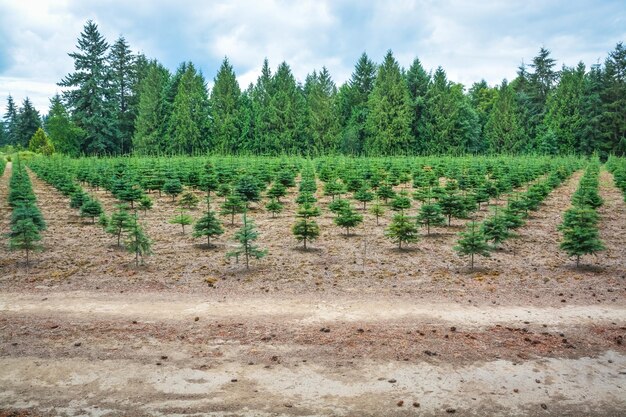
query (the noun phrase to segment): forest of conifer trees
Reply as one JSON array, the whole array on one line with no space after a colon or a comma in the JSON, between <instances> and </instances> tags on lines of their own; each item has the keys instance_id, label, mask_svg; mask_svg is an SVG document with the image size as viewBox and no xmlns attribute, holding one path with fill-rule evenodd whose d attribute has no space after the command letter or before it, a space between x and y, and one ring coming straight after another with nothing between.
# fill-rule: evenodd
<instances>
[{"instance_id":1,"label":"forest of conifer trees","mask_svg":"<svg viewBox=\"0 0 626 417\"><path fill-rule=\"evenodd\" d=\"M588 68L581 62L575 66L558 68L549 50L542 47L528 65L520 65L516 78L491 87L484 80L467 87L449 80L443 67L429 72L416 57L408 69L401 67L390 49L378 64L364 52L358 60L349 80L338 87L324 66L309 73L303 83L297 80L286 62L279 63L274 71L266 58L256 83L240 87L229 59L225 57L209 90L204 76L192 62L183 62L173 73L157 61L135 53L122 36L110 46L94 22L88 21L78 39L77 49L68 55L74 60L74 71L58 82L63 94L51 97L49 112L42 117L26 97L19 108L12 97L8 97L0 132L0 145L27 148L32 135L42 126L58 153L70 155L119 155L131 153L142 155L191 154L322 155L329 154L374 155L530 153L547 154L626 154L626 48L619 42L602 63Z\"/></svg>"}]
</instances>

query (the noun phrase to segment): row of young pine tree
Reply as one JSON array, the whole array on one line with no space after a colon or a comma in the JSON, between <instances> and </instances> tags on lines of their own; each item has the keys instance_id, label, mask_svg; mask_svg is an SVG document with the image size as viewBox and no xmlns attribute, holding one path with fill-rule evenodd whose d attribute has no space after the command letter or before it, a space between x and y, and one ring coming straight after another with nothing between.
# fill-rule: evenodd
<instances>
[{"instance_id":1,"label":"row of young pine tree","mask_svg":"<svg viewBox=\"0 0 626 417\"><path fill-rule=\"evenodd\" d=\"M173 74L157 61L133 52L122 36L111 47L100 33L96 24L88 21L78 39L77 50L69 54L74 61L75 71L59 81L64 93L52 98L49 113L42 119L27 97L19 109L9 96L0 137L0 143L26 147L31 136L42 125L57 151L71 155L90 154L205 154L289 154L312 155L339 153L354 155L500 153L589 154L626 154L626 48L619 42L603 63L587 68L581 63L574 67L555 68L555 61L547 49L542 48L529 66L521 65L514 80L490 87L485 81L474 83L469 89L448 79L442 67L429 73L416 58L408 69L402 69L390 50L378 65L364 53L359 59L349 80L338 88L325 67L308 75L302 84L297 81L287 63L281 63L273 73L266 59L257 82L242 89L227 58L223 61L209 92L203 75L191 62L184 62Z\"/></svg>"}]
</instances>

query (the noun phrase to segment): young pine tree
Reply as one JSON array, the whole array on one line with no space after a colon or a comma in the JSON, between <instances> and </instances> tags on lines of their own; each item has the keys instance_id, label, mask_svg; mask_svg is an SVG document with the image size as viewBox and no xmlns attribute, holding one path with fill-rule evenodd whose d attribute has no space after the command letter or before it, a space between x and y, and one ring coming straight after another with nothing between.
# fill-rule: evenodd
<instances>
[{"instance_id":1,"label":"young pine tree","mask_svg":"<svg viewBox=\"0 0 626 417\"><path fill-rule=\"evenodd\" d=\"M170 225L171 224L180 224L182 228L182 233L184 236L185 232L185 226L193 223L193 219L191 215L186 214L184 208L181 207L180 212L180 213L169 220Z\"/></svg>"},{"instance_id":2,"label":"young pine tree","mask_svg":"<svg viewBox=\"0 0 626 417\"><path fill-rule=\"evenodd\" d=\"M239 194L235 193L230 193L221 207L221 215L231 215L231 225L235 224L234 223L234 218L236 214L244 213L246 207L245 203Z\"/></svg>"},{"instance_id":3,"label":"young pine tree","mask_svg":"<svg viewBox=\"0 0 626 417\"><path fill-rule=\"evenodd\" d=\"M461 255L470 256L471 261L470 265L472 270L474 269L474 256L477 255L488 257L490 256L490 248L486 241L486 237L480 227L477 227L476 221L471 221L466 230L466 231L459 233L459 239L456 246L453 249Z\"/></svg>"},{"instance_id":4,"label":"young pine tree","mask_svg":"<svg viewBox=\"0 0 626 417\"><path fill-rule=\"evenodd\" d=\"M334 222L337 226L346 228L346 235L350 237L350 229L354 228L363 222L363 215L354 210L353 206L348 206L348 207L340 211L336 217L335 216Z\"/></svg>"},{"instance_id":5,"label":"young pine tree","mask_svg":"<svg viewBox=\"0 0 626 417\"><path fill-rule=\"evenodd\" d=\"M366 208L367 203L373 201L374 197L374 194L365 186L361 186L354 194L354 199L358 201L363 203L363 210L366 210L367 206Z\"/></svg>"},{"instance_id":6,"label":"young pine tree","mask_svg":"<svg viewBox=\"0 0 626 417\"><path fill-rule=\"evenodd\" d=\"M120 205L117 207L117 211L112 214L108 222L108 225L105 230L108 233L113 235L117 237L117 246L119 247L121 244L121 237L125 230L129 229L132 224L132 219L125 205Z\"/></svg>"},{"instance_id":7,"label":"young pine tree","mask_svg":"<svg viewBox=\"0 0 626 417\"><path fill-rule=\"evenodd\" d=\"M417 217L417 222L421 224L422 226L426 226L427 230L427 235L430 235L430 226L441 226L445 224L445 219L442 214L441 208L438 204L434 203L427 203L429 204L424 204L420 207L420 211Z\"/></svg>"},{"instance_id":8,"label":"young pine tree","mask_svg":"<svg viewBox=\"0 0 626 417\"><path fill-rule=\"evenodd\" d=\"M38 228L31 219L18 220L11 228L10 237L10 250L24 250L26 257L26 266L29 267L29 253L36 250L40 249L38 243L41 239Z\"/></svg>"},{"instance_id":9,"label":"young pine tree","mask_svg":"<svg viewBox=\"0 0 626 417\"><path fill-rule=\"evenodd\" d=\"M193 237L197 238L201 237L206 236L207 240L207 247L211 247L210 238L221 235L225 232L220 221L217 217L213 211L208 208L204 215L197 221L194 225Z\"/></svg>"},{"instance_id":10,"label":"young pine tree","mask_svg":"<svg viewBox=\"0 0 626 417\"><path fill-rule=\"evenodd\" d=\"M153 206L153 200L145 194L139 201L139 209L143 210L144 212L144 216L147 212L147 210L151 209Z\"/></svg>"},{"instance_id":11,"label":"young pine tree","mask_svg":"<svg viewBox=\"0 0 626 417\"><path fill-rule=\"evenodd\" d=\"M281 213L283 210L283 204L280 203L277 198L272 198L266 205L267 212L268 211L272 213L272 218L275 218L277 214Z\"/></svg>"},{"instance_id":12,"label":"young pine tree","mask_svg":"<svg viewBox=\"0 0 626 417\"><path fill-rule=\"evenodd\" d=\"M251 258L260 259L267 255L267 249L259 249L254 243L258 238L259 234L253 222L247 219L246 213L244 211L243 218L243 226L235 235L236 240L239 242L239 246L234 250L227 253L227 257L236 257L238 260L241 255L244 256L246 267L246 269L249 269L249 259Z\"/></svg>"},{"instance_id":13,"label":"young pine tree","mask_svg":"<svg viewBox=\"0 0 626 417\"><path fill-rule=\"evenodd\" d=\"M93 198L89 197L82 205L80 208L80 217L92 217L92 224L95 224L95 218L100 216L103 212L103 210L100 202Z\"/></svg>"},{"instance_id":14,"label":"young pine tree","mask_svg":"<svg viewBox=\"0 0 626 417\"><path fill-rule=\"evenodd\" d=\"M595 210L589 208L573 207L565 211L563 223L558 227L564 236L559 247L563 250L570 256L576 256L576 266L578 267L580 263L580 256L587 254L594 254L605 249L604 245L599 238L598 227L597 229L598 215Z\"/></svg>"},{"instance_id":15,"label":"young pine tree","mask_svg":"<svg viewBox=\"0 0 626 417\"><path fill-rule=\"evenodd\" d=\"M170 178L165 181L163 185L163 192L168 195L172 196L172 202L174 202L176 197L180 194L183 190L182 184L178 178Z\"/></svg>"},{"instance_id":16,"label":"young pine tree","mask_svg":"<svg viewBox=\"0 0 626 417\"><path fill-rule=\"evenodd\" d=\"M182 194L178 202L178 204L182 207L186 209L191 209L196 208L199 202L199 198L193 193L194 192L188 191Z\"/></svg>"},{"instance_id":17,"label":"young pine tree","mask_svg":"<svg viewBox=\"0 0 626 417\"><path fill-rule=\"evenodd\" d=\"M504 241L512 236L512 233L509 228L509 220L502 214L498 214L497 211L494 215L484 220L481 225L481 229L484 234L487 241L492 241L495 249Z\"/></svg>"},{"instance_id":18,"label":"young pine tree","mask_svg":"<svg viewBox=\"0 0 626 417\"><path fill-rule=\"evenodd\" d=\"M129 227L127 237L125 244L127 251L135 254L135 263L138 268L139 264L139 259L141 256L143 264L143 257L148 256L152 254L152 242L149 237L145 233L143 229L139 224L137 216L134 216Z\"/></svg>"},{"instance_id":19,"label":"young pine tree","mask_svg":"<svg viewBox=\"0 0 626 417\"><path fill-rule=\"evenodd\" d=\"M389 225L384 234L394 242L398 244L398 248L402 249L402 243L414 243L419 240L418 231L414 222L409 217L402 214L396 214Z\"/></svg>"},{"instance_id":20,"label":"young pine tree","mask_svg":"<svg viewBox=\"0 0 626 417\"><path fill-rule=\"evenodd\" d=\"M376 217L376 224L378 227L379 223L379 218L384 215L385 211L385 209L383 205L377 199L375 203L370 207L369 212Z\"/></svg>"},{"instance_id":21,"label":"young pine tree","mask_svg":"<svg viewBox=\"0 0 626 417\"><path fill-rule=\"evenodd\" d=\"M320 215L320 211L318 207L309 204L305 204L300 206L297 212L296 216L298 219L292 228L292 232L296 238L298 242L303 242L305 251L307 248L307 242L313 241L319 236L320 230L318 225L312 218Z\"/></svg>"}]
</instances>

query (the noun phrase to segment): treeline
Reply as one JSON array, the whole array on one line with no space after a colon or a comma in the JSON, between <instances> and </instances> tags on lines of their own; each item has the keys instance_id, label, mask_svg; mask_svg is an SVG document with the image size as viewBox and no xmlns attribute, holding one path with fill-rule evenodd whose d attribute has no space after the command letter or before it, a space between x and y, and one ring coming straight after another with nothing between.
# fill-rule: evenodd
<instances>
[{"instance_id":1,"label":"treeline","mask_svg":"<svg viewBox=\"0 0 626 417\"><path fill-rule=\"evenodd\" d=\"M486 153L601 154L626 155L626 49L620 42L604 61L587 69L584 64L558 69L548 50L543 48L527 67L521 64L515 79L491 87L484 81L475 83L468 89L449 80L441 66L433 72L426 71L417 57L408 69L401 68L390 50L378 65L364 53L359 59L349 80L338 88L325 66L308 74L303 84L296 80L288 64L283 62L273 72L266 59L257 82L242 89L227 58L223 62L209 91L203 75L191 62L182 63L173 74L157 61L133 53L122 36L110 47L94 23L89 20L78 40L77 51L69 54L74 60L75 71L58 83L67 90L52 98L49 114L43 119L43 126L57 151L71 155L88 154L198 154L202 153L274 155L279 154L315 155L339 153L352 155L447 154ZM10 96L0 143L25 146L42 122L27 98L19 111Z\"/></svg>"}]
</instances>

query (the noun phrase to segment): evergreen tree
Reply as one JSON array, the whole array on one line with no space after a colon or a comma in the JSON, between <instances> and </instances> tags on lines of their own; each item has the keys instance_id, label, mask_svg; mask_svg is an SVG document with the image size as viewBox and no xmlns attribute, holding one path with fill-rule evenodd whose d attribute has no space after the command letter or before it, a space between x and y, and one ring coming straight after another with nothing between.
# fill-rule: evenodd
<instances>
[{"instance_id":1,"label":"evergreen tree","mask_svg":"<svg viewBox=\"0 0 626 417\"><path fill-rule=\"evenodd\" d=\"M474 255L480 255L486 257L490 256L490 248L486 241L486 237L483 231L478 227L476 222L472 221L465 231L459 233L459 239L456 246L453 249L461 255L469 255L471 260L470 266L473 271L474 266Z\"/></svg>"},{"instance_id":2,"label":"evergreen tree","mask_svg":"<svg viewBox=\"0 0 626 417\"><path fill-rule=\"evenodd\" d=\"M33 106L29 98L28 97L24 99L22 106L19 110L17 117L17 124L15 134L15 144L20 146L23 148L28 148L29 142L33 136L42 126L41 118L38 111Z\"/></svg>"},{"instance_id":3,"label":"evergreen tree","mask_svg":"<svg viewBox=\"0 0 626 417\"><path fill-rule=\"evenodd\" d=\"M419 239L417 228L415 224L409 217L402 214L396 214L393 218L389 226L385 231L385 235L391 239L394 243L398 243L398 248L402 249L402 243L416 243Z\"/></svg>"},{"instance_id":4,"label":"evergreen tree","mask_svg":"<svg viewBox=\"0 0 626 417\"><path fill-rule=\"evenodd\" d=\"M512 234L509 228L509 222L505 215L496 213L494 215L484 220L481 226L482 231L484 234L487 241L493 242L495 248L501 243L512 236Z\"/></svg>"},{"instance_id":5,"label":"evergreen tree","mask_svg":"<svg viewBox=\"0 0 626 417\"><path fill-rule=\"evenodd\" d=\"M239 243L239 247L231 252L227 253L227 257L235 257L239 258L239 256L243 255L245 259L246 269L249 269L249 259L252 257L257 259L261 259L267 255L267 249L259 249L254 243L258 238L259 235L253 222L248 220L245 212L244 211L243 220L243 227L235 233L235 238Z\"/></svg>"},{"instance_id":6,"label":"evergreen tree","mask_svg":"<svg viewBox=\"0 0 626 417\"><path fill-rule=\"evenodd\" d=\"M597 225L598 221L598 216L595 210L588 208L572 207L565 212L563 221L559 228L563 235L563 238L560 244L560 248L566 252L569 256L576 256L576 266L579 266L581 256L587 254L594 254L605 249L605 248L599 237Z\"/></svg>"},{"instance_id":7,"label":"evergreen tree","mask_svg":"<svg viewBox=\"0 0 626 417\"><path fill-rule=\"evenodd\" d=\"M318 207L308 204L304 204L298 208L296 216L298 219L292 228L292 232L296 238L298 242L303 242L305 251L307 248L307 241L313 241L319 236L320 230L318 225L312 218L320 215L320 211Z\"/></svg>"},{"instance_id":8,"label":"evergreen tree","mask_svg":"<svg viewBox=\"0 0 626 417\"><path fill-rule=\"evenodd\" d=\"M221 215L231 215L231 225L235 224L234 223L234 217L236 214L243 213L246 208L246 204L240 195L236 193L230 193L221 207Z\"/></svg>"},{"instance_id":9,"label":"evergreen tree","mask_svg":"<svg viewBox=\"0 0 626 417\"><path fill-rule=\"evenodd\" d=\"M365 186L361 186L354 194L354 199L358 201L363 203L363 210L366 210L366 203L374 200L374 194Z\"/></svg>"},{"instance_id":10,"label":"evergreen tree","mask_svg":"<svg viewBox=\"0 0 626 417\"><path fill-rule=\"evenodd\" d=\"M420 211L417 217L417 222L427 227L427 235L430 235L430 226L439 226L445 224L445 218L443 217L441 208L437 203L429 204L424 204L420 207Z\"/></svg>"},{"instance_id":11,"label":"evergreen tree","mask_svg":"<svg viewBox=\"0 0 626 417\"><path fill-rule=\"evenodd\" d=\"M101 204L98 200L90 197L85 201L80 208L80 217L92 217L92 224L95 224L95 218L101 215L103 211Z\"/></svg>"},{"instance_id":12,"label":"evergreen tree","mask_svg":"<svg viewBox=\"0 0 626 417\"><path fill-rule=\"evenodd\" d=\"M186 214L184 208L180 208L180 213L172 218L168 221L171 224L177 224L181 225L183 236L185 233L185 226L193 223L193 219L191 215Z\"/></svg>"},{"instance_id":13,"label":"evergreen tree","mask_svg":"<svg viewBox=\"0 0 626 417\"><path fill-rule=\"evenodd\" d=\"M584 121L581 115L583 97L585 73L585 65L581 63L575 68L570 68L564 67L561 72L561 76L560 81L552 93L547 100L545 117L541 129L551 131L557 141L558 152L562 154L572 154L580 151L580 144L582 140L581 133L583 131Z\"/></svg>"},{"instance_id":14,"label":"evergreen tree","mask_svg":"<svg viewBox=\"0 0 626 417\"><path fill-rule=\"evenodd\" d=\"M335 103L337 91L336 87L327 69L324 66L319 73L314 72L307 77L304 89L307 107L307 134L308 144L304 152L315 154L321 154L334 151L337 147L340 125Z\"/></svg>"},{"instance_id":15,"label":"evergreen tree","mask_svg":"<svg viewBox=\"0 0 626 417\"><path fill-rule=\"evenodd\" d=\"M121 241L121 237L124 231L128 230L132 225L132 219L125 205L120 205L117 207L117 211L112 214L109 220L106 228L106 232L113 235L117 237L117 245L119 248Z\"/></svg>"},{"instance_id":16,"label":"evergreen tree","mask_svg":"<svg viewBox=\"0 0 626 417\"><path fill-rule=\"evenodd\" d=\"M619 155L626 155L626 118L623 117L626 112L626 48L621 41L605 60L605 68L603 76L603 85L602 96L603 104L602 120L604 143L603 148L608 149Z\"/></svg>"},{"instance_id":17,"label":"evergreen tree","mask_svg":"<svg viewBox=\"0 0 626 417\"><path fill-rule=\"evenodd\" d=\"M272 213L272 218L275 218L277 213L278 214L282 212L284 207L276 198L272 198L266 205L266 210Z\"/></svg>"},{"instance_id":18,"label":"evergreen tree","mask_svg":"<svg viewBox=\"0 0 626 417\"><path fill-rule=\"evenodd\" d=\"M470 102L478 117L480 134L482 137L484 134L486 125L490 117L497 95L497 88L490 88L487 84L485 80L480 80L482 81L473 84L468 93ZM487 143L483 141L474 149L471 151L484 152L486 149Z\"/></svg>"},{"instance_id":19,"label":"evergreen tree","mask_svg":"<svg viewBox=\"0 0 626 417\"><path fill-rule=\"evenodd\" d=\"M177 177L175 178L170 178L165 181L163 185L163 192L168 195L172 196L172 201L175 201L176 196L180 194L184 190L180 181Z\"/></svg>"},{"instance_id":20,"label":"evergreen tree","mask_svg":"<svg viewBox=\"0 0 626 417\"><path fill-rule=\"evenodd\" d=\"M258 183L254 177L250 175L244 175L238 180L234 190L235 193L241 197L245 201L247 206L251 202L256 202L260 200L261 194Z\"/></svg>"},{"instance_id":21,"label":"evergreen tree","mask_svg":"<svg viewBox=\"0 0 626 417\"><path fill-rule=\"evenodd\" d=\"M392 155L406 152L410 143L411 110L409 93L399 65L391 51L388 51L381 66L379 67L374 87L368 101L368 113L366 125L367 133L366 148L369 153L376 155Z\"/></svg>"},{"instance_id":22,"label":"evergreen tree","mask_svg":"<svg viewBox=\"0 0 626 417\"><path fill-rule=\"evenodd\" d=\"M181 196L178 203L180 206L186 209L191 209L196 208L199 202L199 199L194 193L190 191L185 191Z\"/></svg>"},{"instance_id":23,"label":"evergreen tree","mask_svg":"<svg viewBox=\"0 0 626 417\"><path fill-rule=\"evenodd\" d=\"M468 99L464 94L462 85L449 82L444 70L440 66L434 73L426 95L426 110L425 119L426 135L425 148L426 152L438 154L444 153L451 154L461 154L479 147L478 143L480 130L478 118Z\"/></svg>"},{"instance_id":24,"label":"evergreen tree","mask_svg":"<svg viewBox=\"0 0 626 417\"><path fill-rule=\"evenodd\" d=\"M242 150L240 141L241 135L241 91L235 75L234 71L227 58L224 59L214 80L214 84L210 96L210 111L212 123L212 136L213 148L224 154L232 154Z\"/></svg>"},{"instance_id":25,"label":"evergreen tree","mask_svg":"<svg viewBox=\"0 0 626 417\"><path fill-rule=\"evenodd\" d=\"M41 247L37 244L41 239L38 228L31 219L22 219L24 220L19 220L12 226L10 236L10 250L24 250L26 255L26 265L29 266L29 253L40 248Z\"/></svg>"},{"instance_id":26,"label":"evergreen tree","mask_svg":"<svg viewBox=\"0 0 626 417\"><path fill-rule=\"evenodd\" d=\"M250 147L253 152L259 154L270 154L273 150L272 126L274 117L271 105L271 101L274 90L274 85L271 72L267 58L263 62L261 74L258 78L256 83L250 93L252 121L253 131L251 136L255 139L250 143Z\"/></svg>"},{"instance_id":27,"label":"evergreen tree","mask_svg":"<svg viewBox=\"0 0 626 417\"><path fill-rule=\"evenodd\" d=\"M517 111L515 97L515 92L505 79L498 88L491 113L485 127L485 138L488 150L493 153L515 153L523 151L522 135L517 118Z\"/></svg>"},{"instance_id":28,"label":"evergreen tree","mask_svg":"<svg viewBox=\"0 0 626 417\"><path fill-rule=\"evenodd\" d=\"M175 98L172 105L172 111L169 120L169 151L180 154L191 154L206 151L209 145L208 138L209 102L204 78L201 73L198 73L192 63L188 63L180 79Z\"/></svg>"},{"instance_id":29,"label":"evergreen tree","mask_svg":"<svg viewBox=\"0 0 626 417\"><path fill-rule=\"evenodd\" d=\"M18 142L17 136L18 122L18 110L16 106L12 96L10 94L7 99L7 105L6 110L4 116L4 123L6 130L6 137L5 141L1 145L7 144L10 145L16 145Z\"/></svg>"},{"instance_id":30,"label":"evergreen tree","mask_svg":"<svg viewBox=\"0 0 626 417\"><path fill-rule=\"evenodd\" d=\"M146 195L143 195L139 200L139 209L143 210L145 215L148 210L152 208L153 204L153 202L151 198Z\"/></svg>"},{"instance_id":31,"label":"evergreen tree","mask_svg":"<svg viewBox=\"0 0 626 417\"><path fill-rule=\"evenodd\" d=\"M547 101L559 76L558 72L554 71L555 61L550 55L550 51L542 47L530 66L534 71L528 75L528 84L530 119L530 124L529 129L531 138L535 141L539 135L541 125L545 119Z\"/></svg>"},{"instance_id":32,"label":"evergreen tree","mask_svg":"<svg viewBox=\"0 0 626 417\"><path fill-rule=\"evenodd\" d=\"M270 118L269 143L267 147L273 154L284 153L306 153L304 137L306 122L305 118L306 110L306 102L301 90L297 86L296 81L289 66L283 61L272 78L272 86L269 106Z\"/></svg>"},{"instance_id":33,"label":"evergreen tree","mask_svg":"<svg viewBox=\"0 0 626 417\"><path fill-rule=\"evenodd\" d=\"M133 98L133 83L136 78L136 74L135 57L132 53L129 46L124 37L119 37L117 41L112 45L108 57L108 65L110 69L110 84L112 104L116 123L117 137L118 142L116 147L123 154L127 153L131 150L132 139L134 131L134 124L136 115L131 105Z\"/></svg>"},{"instance_id":34,"label":"evergreen tree","mask_svg":"<svg viewBox=\"0 0 626 417\"><path fill-rule=\"evenodd\" d=\"M376 218L376 224L378 227L379 223L379 218L383 215L384 215L385 210L383 205L377 200L370 208L369 212L375 216Z\"/></svg>"},{"instance_id":35,"label":"evergreen tree","mask_svg":"<svg viewBox=\"0 0 626 417\"><path fill-rule=\"evenodd\" d=\"M350 228L354 228L363 222L363 216L352 208L349 204L347 207L340 211L336 217L335 216L334 222L337 226L346 228L346 235L350 237Z\"/></svg>"},{"instance_id":36,"label":"evergreen tree","mask_svg":"<svg viewBox=\"0 0 626 417\"><path fill-rule=\"evenodd\" d=\"M117 153L119 149L116 138L117 132L117 125L114 113L110 71L106 60L106 56L109 46L98 30L97 25L91 20L86 23L78 40L78 51L69 54L74 60L74 66L75 72L69 74L57 85L68 88L63 94L74 121L85 133L81 151L92 154Z\"/></svg>"},{"instance_id":37,"label":"evergreen tree","mask_svg":"<svg viewBox=\"0 0 626 417\"><path fill-rule=\"evenodd\" d=\"M415 152L422 152L424 148L425 135L427 134L425 113L426 109L426 96L430 82L430 75L426 72L418 58L415 58L406 75L406 80L410 98L411 116L411 140L412 138L411 149Z\"/></svg>"},{"instance_id":38,"label":"evergreen tree","mask_svg":"<svg viewBox=\"0 0 626 417\"><path fill-rule=\"evenodd\" d=\"M43 130L44 129L39 128L31 138L28 144L29 151L46 155L52 155L55 151L54 147L50 140Z\"/></svg>"},{"instance_id":39,"label":"evergreen tree","mask_svg":"<svg viewBox=\"0 0 626 417\"><path fill-rule=\"evenodd\" d=\"M364 153L367 133L366 128L366 123L369 109L368 105L369 97L373 89L376 78L376 66L368 57L366 53L363 53L356 64L355 69L349 81L339 91L337 99L337 105L339 114L340 124L342 128L341 139L341 149L343 153L358 155Z\"/></svg>"},{"instance_id":40,"label":"evergreen tree","mask_svg":"<svg viewBox=\"0 0 626 417\"><path fill-rule=\"evenodd\" d=\"M138 268L139 264L139 257L141 257L143 263L143 257L152 254L152 242L149 237L145 233L143 229L139 224L137 216L134 216L131 222L125 244L127 251L135 254L135 263Z\"/></svg>"},{"instance_id":41,"label":"evergreen tree","mask_svg":"<svg viewBox=\"0 0 626 417\"><path fill-rule=\"evenodd\" d=\"M70 119L70 116L59 95L57 93L50 101L50 107L49 112L44 121L44 127L53 145L56 152L75 157L79 155L84 136L84 132Z\"/></svg>"},{"instance_id":42,"label":"evergreen tree","mask_svg":"<svg viewBox=\"0 0 626 417\"><path fill-rule=\"evenodd\" d=\"M451 217L462 218L466 217L467 213L463 202L463 198L458 194L453 191L445 194L440 198L438 203L441 209L442 214L448 217L448 226L451 226Z\"/></svg>"},{"instance_id":43,"label":"evergreen tree","mask_svg":"<svg viewBox=\"0 0 626 417\"><path fill-rule=\"evenodd\" d=\"M135 122L135 130L133 138L133 148L136 153L144 155L153 154L159 154L168 150L168 145L165 139L167 128L167 112L168 106L166 100L166 92L171 76L170 72L157 61L151 61L148 65L147 73L138 86L139 97L137 107L137 114Z\"/></svg>"},{"instance_id":44,"label":"evergreen tree","mask_svg":"<svg viewBox=\"0 0 626 417\"><path fill-rule=\"evenodd\" d=\"M197 238L201 237L206 236L207 240L207 247L211 247L210 238L221 235L225 232L220 221L216 216L214 212L208 208L204 215L197 221L194 225L193 237Z\"/></svg>"}]
</instances>

